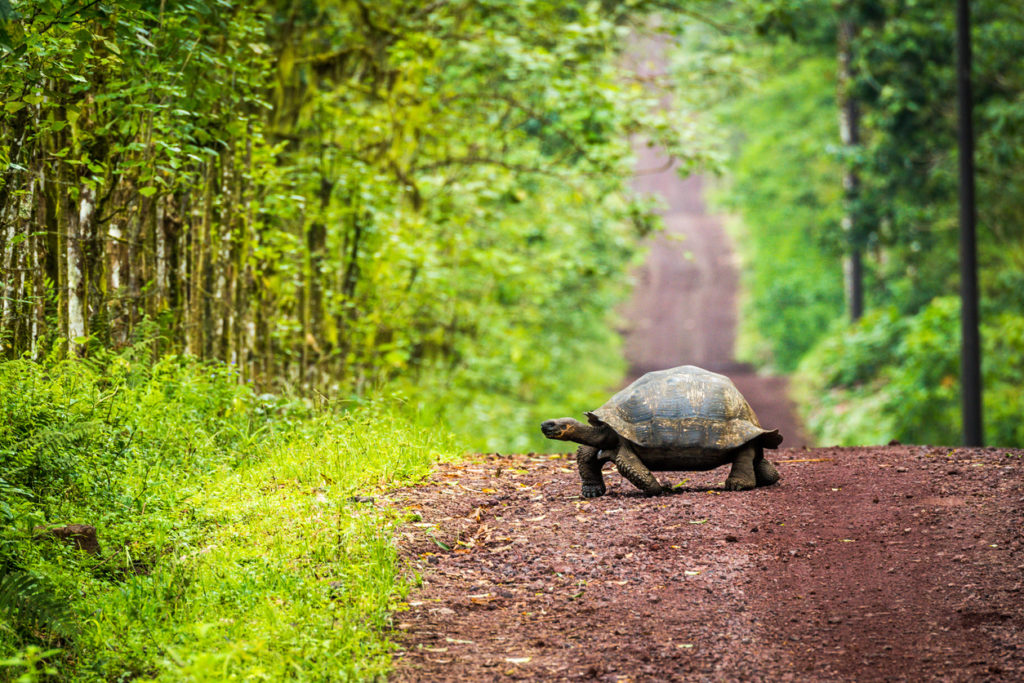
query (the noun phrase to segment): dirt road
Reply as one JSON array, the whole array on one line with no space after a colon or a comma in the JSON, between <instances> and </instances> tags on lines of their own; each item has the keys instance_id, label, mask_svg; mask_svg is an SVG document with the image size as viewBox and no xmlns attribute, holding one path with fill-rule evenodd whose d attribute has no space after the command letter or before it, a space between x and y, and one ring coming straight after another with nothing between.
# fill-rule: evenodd
<instances>
[{"instance_id":1,"label":"dirt road","mask_svg":"<svg viewBox=\"0 0 1024 683\"><path fill-rule=\"evenodd\" d=\"M769 454L782 474L778 485L745 492L725 492L720 484L729 471L666 474L661 478L679 486L670 494L646 499L614 471L606 473L607 495L583 500L574 461L568 456L482 454L468 463L441 465L424 485L397 492L381 503L419 517L401 533L400 551L423 582L408 598L408 610L395 614L395 681L583 680L622 681L1024 681L1024 451L888 446L844 449L783 449ZM627 352L633 375L689 362L730 374L765 425L780 428L789 447L805 441L786 399L783 379L761 377L734 362L736 267L726 235L704 204L700 177L680 182L671 171L638 177L637 188L664 196L666 233L654 242L628 313ZM641 149L640 168L653 169L664 163L656 150Z\"/></svg>"},{"instance_id":2,"label":"dirt road","mask_svg":"<svg viewBox=\"0 0 1024 683\"><path fill-rule=\"evenodd\" d=\"M759 375L748 365L737 363L734 357L739 281L738 260L721 218L709 212L705 196L705 179L698 175L681 180L672 161L661 149L638 139L633 141L637 161L633 187L637 192L659 198L664 207L662 213L665 231L651 241L648 256L636 275L636 285L631 299L621 312L626 321L625 351L630 367L630 381L648 371L691 363L730 376L753 408L763 425L781 430L787 447L800 447L809 443L788 398L785 378ZM663 38L639 39L627 59L630 70L649 82L665 70Z\"/></svg>"},{"instance_id":3,"label":"dirt road","mask_svg":"<svg viewBox=\"0 0 1024 683\"><path fill-rule=\"evenodd\" d=\"M636 191L662 198L665 231L652 240L646 260L637 273L634 294L622 312L627 322L625 350L632 380L647 371L685 364L696 365L729 375L754 409L763 425L781 430L787 447L805 446L808 441L787 395L785 378L759 375L750 366L735 362L734 351L737 321L738 261L720 217L710 213L704 196L705 180L699 175L682 180L660 150L639 143L636 147L639 173L633 181Z\"/></svg>"},{"instance_id":4,"label":"dirt road","mask_svg":"<svg viewBox=\"0 0 1024 683\"><path fill-rule=\"evenodd\" d=\"M425 485L395 494L388 504L421 516L403 535L401 550L424 583L409 598L409 610L396 614L396 681L583 680L624 681L1024 681L1024 481L1021 451L891 447L781 452L779 485L747 492L722 492L723 472L678 475L671 481L684 483L674 494L646 499L615 473L608 476L610 493L598 499L581 500L573 461L560 456L482 456L469 464L441 466Z\"/></svg>"},{"instance_id":5,"label":"dirt road","mask_svg":"<svg viewBox=\"0 0 1024 683\"><path fill-rule=\"evenodd\" d=\"M693 364L728 375L747 399L764 426L781 430L787 447L801 447L809 443L787 395L786 378L757 374L752 367L734 360L739 279L736 256L720 217L709 213L703 194L705 182L699 175L682 181L656 149L638 148L639 169L665 169L636 177L634 184L637 190L663 198L665 231L651 241L646 260L635 275L636 284L633 295L621 313L627 322L625 333L625 353L630 366L630 381L650 370Z\"/></svg>"}]
</instances>

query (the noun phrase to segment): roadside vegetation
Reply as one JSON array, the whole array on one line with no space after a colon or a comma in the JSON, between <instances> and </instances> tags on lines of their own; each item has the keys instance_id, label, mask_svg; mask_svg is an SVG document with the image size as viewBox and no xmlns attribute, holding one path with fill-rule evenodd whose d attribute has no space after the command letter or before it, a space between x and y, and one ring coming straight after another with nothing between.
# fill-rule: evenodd
<instances>
[{"instance_id":1,"label":"roadside vegetation","mask_svg":"<svg viewBox=\"0 0 1024 683\"><path fill-rule=\"evenodd\" d=\"M825 2L806 0L795 3L741 3L718 11L715 28L695 21L676 58L683 106L700 113L728 160L717 200L738 217L732 224L743 262L744 305L740 349L745 359L795 376L792 383L806 424L820 444L960 443L957 169L953 7L943 2ZM1024 83L1014 47L1024 38L1024 24L1017 3L971 2L974 48L974 86L985 428L987 444L1022 446L1024 330L1024 220L1020 199L1024 190ZM865 315L851 323L842 264L855 249L862 255ZM840 106L846 97L856 104L860 144L843 144L840 133ZM850 75L839 71L839 51L850 55ZM844 178L856 178L854 191L844 190ZM851 35L845 42L839 32L844 26Z\"/></svg>"},{"instance_id":2,"label":"roadside vegetation","mask_svg":"<svg viewBox=\"0 0 1024 683\"><path fill-rule=\"evenodd\" d=\"M386 628L410 577L400 577L390 530L400 519L375 508L366 496L423 474L438 458L455 454L453 442L443 431L396 412L396 404L368 400L357 406L312 408L297 399L258 394L225 366L169 354L150 364L146 344L117 354L99 352L87 360L14 360L0 365L0 523L0 641L5 649L0 677L25 681L52 676L102 681L166 677L175 680L371 678L387 669ZM41 533L52 524L86 521L98 529L99 550L89 553Z\"/></svg>"}]
</instances>

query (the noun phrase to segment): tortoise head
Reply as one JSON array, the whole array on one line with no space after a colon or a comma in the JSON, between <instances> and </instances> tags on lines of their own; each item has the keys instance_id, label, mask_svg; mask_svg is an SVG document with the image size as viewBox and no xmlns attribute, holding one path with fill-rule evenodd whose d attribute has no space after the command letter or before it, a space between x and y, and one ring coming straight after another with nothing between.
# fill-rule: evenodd
<instances>
[{"instance_id":1,"label":"tortoise head","mask_svg":"<svg viewBox=\"0 0 1024 683\"><path fill-rule=\"evenodd\" d=\"M544 436L550 439L573 441L573 436L577 428L583 426L580 422L572 418L561 418L544 421L541 425L541 429Z\"/></svg>"},{"instance_id":2,"label":"tortoise head","mask_svg":"<svg viewBox=\"0 0 1024 683\"><path fill-rule=\"evenodd\" d=\"M562 418L545 421L541 426L541 430L547 438L574 442L599 448L610 448L617 444L618 438L610 427L589 415L591 424L585 424L572 418Z\"/></svg>"}]
</instances>

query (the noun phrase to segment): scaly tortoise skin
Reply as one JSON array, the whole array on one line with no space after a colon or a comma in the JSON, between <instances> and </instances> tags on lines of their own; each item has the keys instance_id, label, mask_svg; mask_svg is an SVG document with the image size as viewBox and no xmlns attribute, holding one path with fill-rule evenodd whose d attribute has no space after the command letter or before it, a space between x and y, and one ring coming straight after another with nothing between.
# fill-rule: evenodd
<instances>
[{"instance_id":1,"label":"scaly tortoise skin","mask_svg":"<svg viewBox=\"0 0 1024 683\"><path fill-rule=\"evenodd\" d=\"M589 425L568 417L546 421L540 427L547 438L578 442L577 461L584 497L596 497L606 493L601 469L605 462L612 461L623 476L648 495L661 494L663 488L651 471L705 471L730 463L733 467L725 483L726 490L747 490L776 483L780 477L774 465L763 457L763 449L776 449L783 439L777 430L762 429L754 412L732 382L725 376L693 366L682 366L646 374L615 395L603 406L586 414Z\"/></svg>"}]
</instances>

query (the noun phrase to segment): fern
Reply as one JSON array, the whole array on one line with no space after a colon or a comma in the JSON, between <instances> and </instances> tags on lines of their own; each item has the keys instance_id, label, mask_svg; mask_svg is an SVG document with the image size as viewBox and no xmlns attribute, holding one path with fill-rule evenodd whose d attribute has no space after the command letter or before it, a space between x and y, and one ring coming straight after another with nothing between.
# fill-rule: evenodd
<instances>
[{"instance_id":1,"label":"fern","mask_svg":"<svg viewBox=\"0 0 1024 683\"><path fill-rule=\"evenodd\" d=\"M32 492L11 485L2 477L0 477L0 519L5 523L13 522L17 516L15 508L12 504L18 497L23 500L34 498Z\"/></svg>"},{"instance_id":2,"label":"fern","mask_svg":"<svg viewBox=\"0 0 1024 683\"><path fill-rule=\"evenodd\" d=\"M14 571L0 577L0 616L4 617L0 622L9 624L8 628L26 633L42 631L58 638L65 638L71 635L72 627L71 613L66 602L44 578L27 571Z\"/></svg>"},{"instance_id":3,"label":"fern","mask_svg":"<svg viewBox=\"0 0 1024 683\"><path fill-rule=\"evenodd\" d=\"M30 456L36 456L40 453L58 454L82 441L88 441L101 434L104 425L101 421L90 420L69 424L57 424L40 429L21 442L17 447Z\"/></svg>"}]
</instances>

